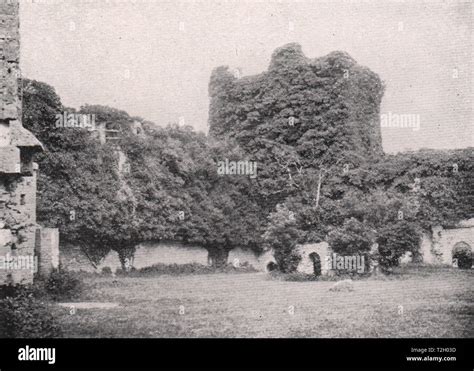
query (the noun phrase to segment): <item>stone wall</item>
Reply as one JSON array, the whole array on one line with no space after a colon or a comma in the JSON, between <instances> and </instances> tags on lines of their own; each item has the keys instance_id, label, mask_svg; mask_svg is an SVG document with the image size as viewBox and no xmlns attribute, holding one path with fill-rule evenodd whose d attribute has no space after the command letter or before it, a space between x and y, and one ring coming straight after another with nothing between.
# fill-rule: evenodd
<instances>
[{"instance_id":1,"label":"stone wall","mask_svg":"<svg viewBox=\"0 0 474 371\"><path fill-rule=\"evenodd\" d=\"M20 100L18 94L18 77L20 77L19 63L20 51L19 18L19 6L18 1L0 1L0 120L18 119L19 115L20 107Z\"/></svg>"},{"instance_id":2,"label":"stone wall","mask_svg":"<svg viewBox=\"0 0 474 371\"><path fill-rule=\"evenodd\" d=\"M250 250L246 250L239 248L237 248L230 251L228 257L227 262L237 267L247 264L259 271L265 272L269 270L269 264L273 263L277 264L272 251L267 251L259 255Z\"/></svg>"},{"instance_id":3,"label":"stone wall","mask_svg":"<svg viewBox=\"0 0 474 371\"><path fill-rule=\"evenodd\" d=\"M61 266L68 270L73 271L78 271L93 272L97 269L84 253L80 249L78 246L66 245L67 246L60 245L59 252L59 262ZM112 256L110 259L114 262L114 266L118 267L120 266L118 256L117 254L115 261ZM110 266L110 264L107 265Z\"/></svg>"},{"instance_id":4,"label":"stone wall","mask_svg":"<svg viewBox=\"0 0 474 371\"><path fill-rule=\"evenodd\" d=\"M183 264L196 263L204 265L208 265L208 251L201 247L184 245L180 243L172 242L162 242L158 243L149 243L140 245L137 249L132 263L133 267L137 269L151 266L159 263L168 265L175 264ZM77 246L68 246L60 249L60 261L62 265L73 271L88 271L86 272L100 271L105 267L109 267L113 272L121 268L120 261L117 252L111 251L96 267Z\"/></svg>"},{"instance_id":5,"label":"stone wall","mask_svg":"<svg viewBox=\"0 0 474 371\"><path fill-rule=\"evenodd\" d=\"M20 152L19 148L13 146L7 145L9 146L0 147L0 172L7 174L19 173L20 169Z\"/></svg>"},{"instance_id":6,"label":"stone wall","mask_svg":"<svg viewBox=\"0 0 474 371\"><path fill-rule=\"evenodd\" d=\"M133 262L133 266L138 269L161 263L166 265L196 263L209 266L209 254L207 250L198 246L190 246L176 242L144 243L138 247ZM445 264L452 265L452 250L457 242L464 242L474 247L474 222L472 227L465 224L460 228L446 230L434 228L436 233L440 232L438 240L434 243L428 236L424 236L421 246L421 250L423 254L423 263L439 265ZM118 254L113 250L95 267L79 248L72 246L67 246L60 249L60 258L61 264L71 270L79 270L91 272L100 271L105 267L109 267L113 272L121 268ZM310 256L313 252L318 254L321 262L321 275L331 274L330 270L327 265L327 259L333 253L327 242L320 243L299 245L298 250L301 256L301 260L297 268L298 273L314 274L314 265ZM271 251L267 251L262 254L258 255L249 250L237 248L230 251L228 255L227 262L237 267L248 263L257 270L263 272L269 271L270 263L277 263ZM403 256L402 263L411 262L411 257Z\"/></svg>"},{"instance_id":7,"label":"stone wall","mask_svg":"<svg viewBox=\"0 0 474 371\"><path fill-rule=\"evenodd\" d=\"M473 219L462 221L457 228L444 229L440 226L432 227L432 234L426 234L423 236L420 248L422 254L423 262L435 265L453 265L453 251L454 247L457 243L464 242L471 247L471 253L474 246L474 217Z\"/></svg>"},{"instance_id":8,"label":"stone wall","mask_svg":"<svg viewBox=\"0 0 474 371\"><path fill-rule=\"evenodd\" d=\"M328 242L323 242L319 243L299 245L298 250L301 257L301 260L297 268L298 272L309 274L314 274L314 267L312 259L310 258L310 254L314 253L318 253L321 263L321 274L324 275L328 274L328 271L326 261L327 257L329 257L332 251L329 247Z\"/></svg>"},{"instance_id":9,"label":"stone wall","mask_svg":"<svg viewBox=\"0 0 474 371\"><path fill-rule=\"evenodd\" d=\"M12 194L14 203L16 204L15 210L22 216L21 223L28 224L36 224L36 200L37 178L37 173L35 170L32 176L23 176L17 181L15 190Z\"/></svg>"},{"instance_id":10,"label":"stone wall","mask_svg":"<svg viewBox=\"0 0 474 371\"><path fill-rule=\"evenodd\" d=\"M21 119L21 104L20 79L21 75L19 66L20 48L19 19L19 4L17 0L0 1L0 284L11 283L32 283L37 265L37 260L35 256L35 245L38 250L44 246L35 241L37 228L36 219L36 183L38 166L32 161L35 153L42 150L42 145L31 133L22 126ZM51 244L45 247L49 249Z\"/></svg>"},{"instance_id":11,"label":"stone wall","mask_svg":"<svg viewBox=\"0 0 474 371\"><path fill-rule=\"evenodd\" d=\"M186 264L195 263L203 265L210 265L208 250L198 246L191 246L176 242L161 242L159 243L148 243L140 245L137 249L132 263L134 268L138 269L151 266L157 264L164 264L168 265L177 264ZM120 261L118 255L115 251L111 251L96 267L79 248L74 246L65 246L60 249L60 261L62 265L73 271L85 271L89 272L100 271L105 267L109 267L113 272L121 268ZM229 252L227 262L236 266L241 266L246 263L260 271L266 271L269 263L276 262L271 251L258 255L249 250L235 249Z\"/></svg>"},{"instance_id":12,"label":"stone wall","mask_svg":"<svg viewBox=\"0 0 474 371\"><path fill-rule=\"evenodd\" d=\"M4 264L15 260L16 259L24 259L34 258L36 219L36 172L31 176L0 176L0 229L2 237L0 248L0 258ZM0 284L8 283L32 283L35 271L27 267L23 268L19 266L15 268L9 269L3 265L0 269Z\"/></svg>"},{"instance_id":13,"label":"stone wall","mask_svg":"<svg viewBox=\"0 0 474 371\"><path fill-rule=\"evenodd\" d=\"M0 284L21 282L28 283L33 282L33 270L14 268L15 260L19 256L24 257L33 256L34 246L34 234L35 212L31 210L36 208L31 204L35 201L35 189L32 197L30 189L36 185L26 184L27 180L21 174L21 149L12 144L11 123L20 117L20 98L18 93L19 61L20 50L19 45L19 6L17 1L0 1L0 132L1 136L0 161L0 267ZM28 177L31 183L32 177Z\"/></svg>"},{"instance_id":14,"label":"stone wall","mask_svg":"<svg viewBox=\"0 0 474 371\"><path fill-rule=\"evenodd\" d=\"M36 221L36 186L37 172L35 169L31 174L19 173L19 168L16 168L17 173L11 174L0 174L0 228L5 236L10 235L9 241L1 245L0 258L12 261L11 257L25 258L30 257L34 260ZM8 282L15 283L32 283L34 276L34 270L27 268L16 267L10 270L6 268L0 269L4 271L0 275L0 284Z\"/></svg>"},{"instance_id":15,"label":"stone wall","mask_svg":"<svg viewBox=\"0 0 474 371\"><path fill-rule=\"evenodd\" d=\"M38 258L38 273L42 276L48 276L54 268L58 268L59 264L59 230L56 228L38 228L36 231L35 256Z\"/></svg>"},{"instance_id":16,"label":"stone wall","mask_svg":"<svg viewBox=\"0 0 474 371\"><path fill-rule=\"evenodd\" d=\"M164 242L160 243L151 243L143 244L137 249L133 263L133 266L138 269L159 263L166 264L181 264L196 263L204 265L208 265L208 251L204 248L196 246L190 246L172 242Z\"/></svg>"}]
</instances>

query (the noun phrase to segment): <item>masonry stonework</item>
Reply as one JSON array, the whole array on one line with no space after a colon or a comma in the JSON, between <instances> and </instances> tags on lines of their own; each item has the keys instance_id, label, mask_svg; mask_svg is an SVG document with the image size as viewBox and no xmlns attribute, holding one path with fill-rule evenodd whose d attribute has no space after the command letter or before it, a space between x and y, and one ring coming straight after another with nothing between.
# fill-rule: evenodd
<instances>
[{"instance_id":1,"label":"masonry stonework","mask_svg":"<svg viewBox=\"0 0 474 371\"><path fill-rule=\"evenodd\" d=\"M52 271L54 269L59 267L59 233L57 228L36 228L35 255L38 259L38 274L46 278Z\"/></svg>"},{"instance_id":2,"label":"masonry stonework","mask_svg":"<svg viewBox=\"0 0 474 371\"><path fill-rule=\"evenodd\" d=\"M33 160L35 154L43 149L41 144L34 135L23 127L21 121L21 103L19 58L20 54L19 13L19 4L17 0L0 1L0 284L32 283L34 277L35 269L35 256L36 234L37 226L36 221L36 196L37 188L36 183L38 167Z\"/></svg>"},{"instance_id":3,"label":"masonry stonework","mask_svg":"<svg viewBox=\"0 0 474 371\"><path fill-rule=\"evenodd\" d=\"M424 235L422 240L420 249L423 258L423 262L434 265L447 265L452 266L454 262L453 259L453 251L456 245L460 243L466 243L470 248L472 254L474 245L474 218L467 220L461 221L456 228L443 228L440 226L436 226L432 228L432 233Z\"/></svg>"},{"instance_id":4,"label":"masonry stonework","mask_svg":"<svg viewBox=\"0 0 474 371\"><path fill-rule=\"evenodd\" d=\"M168 265L177 264L188 264L195 263L203 265L210 265L210 258L208 250L202 247L186 245L178 242L163 241L161 242L155 242L145 243L138 246L131 266L137 269L148 267L158 264L164 264ZM100 272L103 268L108 267L114 272L121 267L120 261L118 255L115 251L111 251L98 265L94 265L78 247L74 246L61 246L60 253L60 263L73 271ZM276 263L272 250L260 254L256 254L252 251L237 248L230 251L226 262L237 267L239 266L248 265L259 271L267 271L269 263Z\"/></svg>"},{"instance_id":5,"label":"masonry stonework","mask_svg":"<svg viewBox=\"0 0 474 371\"><path fill-rule=\"evenodd\" d=\"M329 257L332 252L327 242L320 242L322 243L306 244L298 246L298 250L301 260L297 268L298 272L309 274L314 274L314 265L312 257L314 253L319 257L321 266L321 274L325 275L329 274L326 262L327 257Z\"/></svg>"},{"instance_id":6,"label":"masonry stonework","mask_svg":"<svg viewBox=\"0 0 474 371\"><path fill-rule=\"evenodd\" d=\"M178 242L161 242L157 243L145 243L138 246L131 264L134 268L138 269L148 267L157 264L185 264L196 263L204 265L208 265L208 251L202 247L185 245ZM120 260L117 252L111 251L99 264L94 265L78 247L74 246L62 246L60 252L60 263L73 271L86 271L90 272L99 271L108 266L113 272L121 268Z\"/></svg>"}]
</instances>

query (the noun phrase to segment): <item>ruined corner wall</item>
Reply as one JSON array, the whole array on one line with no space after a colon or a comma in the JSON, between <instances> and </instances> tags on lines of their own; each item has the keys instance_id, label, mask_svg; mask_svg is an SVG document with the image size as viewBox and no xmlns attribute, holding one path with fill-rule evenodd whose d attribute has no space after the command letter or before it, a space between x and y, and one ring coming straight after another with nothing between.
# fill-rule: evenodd
<instances>
[{"instance_id":1,"label":"ruined corner wall","mask_svg":"<svg viewBox=\"0 0 474 371\"><path fill-rule=\"evenodd\" d=\"M474 247L474 219L469 219L471 220L461 222L458 228L443 229L441 226L433 227L431 234L426 234L423 236L420 248L422 255L423 262L427 264L438 265L453 265L453 250L456 244L463 242L470 246L472 251Z\"/></svg>"},{"instance_id":2,"label":"ruined corner wall","mask_svg":"<svg viewBox=\"0 0 474 371\"><path fill-rule=\"evenodd\" d=\"M314 274L314 265L309 255L314 253L318 254L321 262L321 274L324 275L328 274L328 270L326 264L326 260L332 252L327 242L318 243L299 245L298 249L301 259L297 268L298 272L309 274Z\"/></svg>"},{"instance_id":3,"label":"ruined corner wall","mask_svg":"<svg viewBox=\"0 0 474 371\"><path fill-rule=\"evenodd\" d=\"M14 263L13 256L33 255L36 191L35 193L36 180L35 176L25 178L20 175L21 168L20 149L15 146L11 145L11 126L13 121L17 121L20 116L20 101L18 93L19 61L19 28L18 1L0 1L0 284L8 282L31 282L33 278L33 272L25 269L17 269L8 270L6 264Z\"/></svg>"},{"instance_id":4,"label":"ruined corner wall","mask_svg":"<svg viewBox=\"0 0 474 371\"><path fill-rule=\"evenodd\" d=\"M0 120L17 120L20 112L20 99L18 93L18 80L20 76L19 62L20 52L19 17L19 5L17 1L0 1L0 93Z\"/></svg>"},{"instance_id":5,"label":"ruined corner wall","mask_svg":"<svg viewBox=\"0 0 474 371\"><path fill-rule=\"evenodd\" d=\"M37 165L33 163L33 155L42 146L32 134L22 127L21 120L21 92L20 65L19 1L15 0L1 0L0 5L0 284L11 283L32 283L36 269L35 250L37 229L36 218Z\"/></svg>"}]
</instances>

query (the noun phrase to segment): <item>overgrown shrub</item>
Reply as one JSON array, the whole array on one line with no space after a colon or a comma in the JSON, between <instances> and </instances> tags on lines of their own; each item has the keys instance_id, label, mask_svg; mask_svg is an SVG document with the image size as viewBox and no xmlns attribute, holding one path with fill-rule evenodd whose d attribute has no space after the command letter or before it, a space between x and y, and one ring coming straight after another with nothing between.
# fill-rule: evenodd
<instances>
[{"instance_id":1,"label":"overgrown shrub","mask_svg":"<svg viewBox=\"0 0 474 371\"><path fill-rule=\"evenodd\" d=\"M354 218L346 219L342 226L334 229L328 235L328 242L334 252L343 255L353 255L365 253L370 251L373 239L373 231L368 225Z\"/></svg>"},{"instance_id":2,"label":"overgrown shrub","mask_svg":"<svg viewBox=\"0 0 474 371\"><path fill-rule=\"evenodd\" d=\"M255 268L249 264L243 263L239 267L235 267L231 264L226 264L225 266L219 267L209 266L196 263L180 264L170 264L170 265L159 263L152 266L143 268L129 272L125 272L122 270L117 270L116 275L126 275L135 277L159 275L188 275L201 274L224 273L237 273L256 272Z\"/></svg>"},{"instance_id":3,"label":"overgrown shrub","mask_svg":"<svg viewBox=\"0 0 474 371\"><path fill-rule=\"evenodd\" d=\"M405 252L411 252L415 255L418 251L421 235L417 227L411 223L406 221L401 221L386 226L380 230L377 238L378 248L378 259L381 267L384 271L388 272L394 267L398 266L400 258Z\"/></svg>"},{"instance_id":4,"label":"overgrown shrub","mask_svg":"<svg viewBox=\"0 0 474 371\"><path fill-rule=\"evenodd\" d=\"M297 282L312 281L316 281L320 278L313 274L301 273L302 272L283 273L279 271L274 271L270 272L270 278L284 281Z\"/></svg>"},{"instance_id":5,"label":"overgrown shrub","mask_svg":"<svg viewBox=\"0 0 474 371\"><path fill-rule=\"evenodd\" d=\"M105 275L112 275L112 269L110 267L106 266L107 267L103 267L101 271L102 274Z\"/></svg>"},{"instance_id":6,"label":"overgrown shrub","mask_svg":"<svg viewBox=\"0 0 474 371\"><path fill-rule=\"evenodd\" d=\"M60 300L71 299L79 296L82 291L82 282L76 277L71 273L59 267L58 269L54 269L51 273L47 279L44 284L44 288L47 294L54 300Z\"/></svg>"},{"instance_id":7,"label":"overgrown shrub","mask_svg":"<svg viewBox=\"0 0 474 371\"><path fill-rule=\"evenodd\" d=\"M19 288L11 286L9 287L3 287L0 291L0 338L46 338L57 337L61 335L60 328L51 314L46 304L35 297L31 288Z\"/></svg>"},{"instance_id":8,"label":"overgrown shrub","mask_svg":"<svg viewBox=\"0 0 474 371\"><path fill-rule=\"evenodd\" d=\"M284 273L290 273L295 272L301 259L301 257L297 250L297 245L302 232L297 227L294 213L290 211L286 205L276 205L276 210L269 215L268 222L263 238L268 248L272 248L274 252L274 256L277 262L279 269Z\"/></svg>"},{"instance_id":9,"label":"overgrown shrub","mask_svg":"<svg viewBox=\"0 0 474 371\"><path fill-rule=\"evenodd\" d=\"M467 245L462 245L456 249L453 253L453 258L458 260L457 261L458 268L463 269L470 269L472 266L472 255L471 248L466 244Z\"/></svg>"},{"instance_id":10,"label":"overgrown shrub","mask_svg":"<svg viewBox=\"0 0 474 371\"><path fill-rule=\"evenodd\" d=\"M327 281L331 282L340 281L345 279L354 280L365 280L371 277L369 274L361 274L353 273L325 275L321 275L317 276L314 274L310 274L301 272L283 273L279 271L269 271L269 277L273 280L296 282L319 281Z\"/></svg>"}]
</instances>

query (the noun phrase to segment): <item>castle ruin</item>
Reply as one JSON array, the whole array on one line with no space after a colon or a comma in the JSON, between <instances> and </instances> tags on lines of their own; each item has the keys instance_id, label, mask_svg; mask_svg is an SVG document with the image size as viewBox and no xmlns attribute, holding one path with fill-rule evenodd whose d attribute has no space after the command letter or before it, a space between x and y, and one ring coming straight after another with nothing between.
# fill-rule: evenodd
<instances>
[{"instance_id":1,"label":"castle ruin","mask_svg":"<svg viewBox=\"0 0 474 371\"><path fill-rule=\"evenodd\" d=\"M50 228L41 229L36 223L36 200L38 167L34 160L34 154L43 151L43 147L33 134L22 126L21 111L21 84L19 60L20 54L19 13L19 4L17 0L0 2L0 169L0 284L32 283L36 271L47 274L57 261L58 231Z\"/></svg>"}]
</instances>

